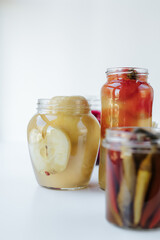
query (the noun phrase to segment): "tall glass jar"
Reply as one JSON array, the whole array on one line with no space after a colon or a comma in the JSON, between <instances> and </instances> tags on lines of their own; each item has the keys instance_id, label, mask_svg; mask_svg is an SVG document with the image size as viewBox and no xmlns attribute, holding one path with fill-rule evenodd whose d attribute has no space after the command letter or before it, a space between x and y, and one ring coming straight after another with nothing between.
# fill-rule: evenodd
<instances>
[{"instance_id":1,"label":"tall glass jar","mask_svg":"<svg viewBox=\"0 0 160 240\"><path fill-rule=\"evenodd\" d=\"M55 97L51 99L38 99L38 111L29 122L28 129L28 140L29 150L35 175L39 184L46 187L57 189L78 189L86 187L90 179L91 175L98 151L100 134L100 127L98 122L95 117L91 114L89 105L86 99L80 96L74 96L70 97Z\"/></svg>"},{"instance_id":2,"label":"tall glass jar","mask_svg":"<svg viewBox=\"0 0 160 240\"><path fill-rule=\"evenodd\" d=\"M105 129L112 127L135 126L150 127L152 124L152 111L153 95L153 91L152 87L148 84L148 70L140 68L125 68L111 68L107 69L107 82L103 86L101 90L101 101L102 105L101 118L101 142L105 138ZM105 158L106 152L101 143L100 151L100 156L99 179L99 184L102 189L105 189Z\"/></svg>"}]
</instances>

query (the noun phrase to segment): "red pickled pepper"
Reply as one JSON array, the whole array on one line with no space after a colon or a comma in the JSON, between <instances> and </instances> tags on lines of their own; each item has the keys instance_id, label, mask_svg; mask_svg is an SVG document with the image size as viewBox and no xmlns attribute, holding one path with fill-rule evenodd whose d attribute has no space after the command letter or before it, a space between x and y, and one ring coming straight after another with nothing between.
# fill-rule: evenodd
<instances>
[{"instance_id":1,"label":"red pickled pepper","mask_svg":"<svg viewBox=\"0 0 160 240\"><path fill-rule=\"evenodd\" d=\"M148 201L145 208L144 209L141 220L141 226L144 227L147 223L148 220L155 211L159 205L160 203L160 172L159 174L160 166L160 162L158 158L156 161L155 171L154 177L152 183L151 189L149 193Z\"/></svg>"},{"instance_id":2,"label":"red pickled pepper","mask_svg":"<svg viewBox=\"0 0 160 240\"><path fill-rule=\"evenodd\" d=\"M150 225L149 223L149 227L150 229L156 227L156 224L157 226L160 222L160 208L159 206L158 211L157 210L153 218L152 219Z\"/></svg>"},{"instance_id":3,"label":"red pickled pepper","mask_svg":"<svg viewBox=\"0 0 160 240\"><path fill-rule=\"evenodd\" d=\"M114 211L119 214L117 203L116 198L117 200L116 187L116 183L114 174L112 166L112 163L111 163L108 155L107 164L107 189L108 193L107 193L110 200L110 204L111 204Z\"/></svg>"},{"instance_id":4,"label":"red pickled pepper","mask_svg":"<svg viewBox=\"0 0 160 240\"><path fill-rule=\"evenodd\" d=\"M123 226L123 223L119 214L119 212L116 199L117 199L116 188L116 182L112 166L112 163L111 163L108 155L107 164L107 169L108 167L107 176L107 192L109 204L110 207L109 208L114 219L117 225L122 226Z\"/></svg>"},{"instance_id":5,"label":"red pickled pepper","mask_svg":"<svg viewBox=\"0 0 160 240\"><path fill-rule=\"evenodd\" d=\"M122 160L120 156L120 152L113 150L109 150L109 156L112 163L112 165L113 171L117 181L118 185L120 184L120 170L121 162Z\"/></svg>"},{"instance_id":6,"label":"red pickled pepper","mask_svg":"<svg viewBox=\"0 0 160 240\"><path fill-rule=\"evenodd\" d=\"M143 214L141 220L141 226L144 227L146 226L148 220L155 211L157 207L160 203L159 204L160 200L160 189L158 195L153 199L155 200L150 200L147 204L143 212Z\"/></svg>"}]
</instances>

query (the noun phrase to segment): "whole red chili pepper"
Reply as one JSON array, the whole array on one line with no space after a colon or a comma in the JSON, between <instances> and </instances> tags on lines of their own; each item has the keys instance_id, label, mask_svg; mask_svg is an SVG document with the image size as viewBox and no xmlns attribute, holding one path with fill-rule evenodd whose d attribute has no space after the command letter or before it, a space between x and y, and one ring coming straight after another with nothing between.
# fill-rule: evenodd
<instances>
[{"instance_id":1,"label":"whole red chili pepper","mask_svg":"<svg viewBox=\"0 0 160 240\"><path fill-rule=\"evenodd\" d=\"M117 225L122 226L123 226L123 223L120 216L117 204L117 182L116 177L114 171L114 167L113 169L112 163L110 159L109 155L107 155L107 173L107 195L109 199L108 200L109 207L109 211L111 211L112 216L114 219Z\"/></svg>"},{"instance_id":2,"label":"whole red chili pepper","mask_svg":"<svg viewBox=\"0 0 160 240\"><path fill-rule=\"evenodd\" d=\"M110 158L113 170L115 176L118 184L120 184L120 171L121 161L120 152L113 150L109 150L109 158Z\"/></svg>"}]
</instances>

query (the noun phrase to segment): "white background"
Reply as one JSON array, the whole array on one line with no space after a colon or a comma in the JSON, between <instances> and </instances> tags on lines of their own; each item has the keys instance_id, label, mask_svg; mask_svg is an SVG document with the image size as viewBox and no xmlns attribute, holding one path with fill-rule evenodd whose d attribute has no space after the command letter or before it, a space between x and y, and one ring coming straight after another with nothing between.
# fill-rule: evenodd
<instances>
[{"instance_id":1,"label":"white background","mask_svg":"<svg viewBox=\"0 0 160 240\"><path fill-rule=\"evenodd\" d=\"M0 0L0 105L1 109L0 126L0 140L6 142L26 141L26 130L28 121L36 111L36 103L38 98L50 98L55 95L82 94L99 94L101 86L105 83L105 71L107 67L124 66L130 66L145 67L149 69L149 81L153 87L155 93L154 106L154 120L159 121L160 117L160 95L159 97L160 74L160 0L154 0L49 0Z\"/></svg>"},{"instance_id":2,"label":"white background","mask_svg":"<svg viewBox=\"0 0 160 240\"><path fill-rule=\"evenodd\" d=\"M74 192L54 191L40 187L36 182L31 165L26 142L26 131L29 120L36 111L36 103L38 98L50 98L55 95L70 95L74 94L95 95L99 94L101 86L105 83L105 71L107 67L124 66L148 67L150 74L150 81L155 93L154 106L154 120L159 121L160 113L159 71L160 67L160 0L155 0L42 0L0 0L0 125L0 150L1 154L0 193L0 240L15 240L45 240L69 240L76 239L93 240L102 239L122 240L126 239L135 240L158 240L160 235L160 230L148 231L130 231L114 227L105 220L105 192L98 188L98 166L94 171L89 187L83 190Z\"/></svg>"},{"instance_id":3,"label":"white background","mask_svg":"<svg viewBox=\"0 0 160 240\"><path fill-rule=\"evenodd\" d=\"M89 187L85 189L77 191L57 191L40 187L36 182L28 160L27 149L23 143L19 144L19 148L15 149L15 144L7 143L3 144L0 144L1 159L0 190L0 239L3 240L160 240L160 228L149 231L141 230L129 230L117 227L106 221L105 217L106 207L105 192L98 187L97 179L98 167L95 167ZM20 169L16 169L18 165ZM11 160L9 164L9 159Z\"/></svg>"}]
</instances>

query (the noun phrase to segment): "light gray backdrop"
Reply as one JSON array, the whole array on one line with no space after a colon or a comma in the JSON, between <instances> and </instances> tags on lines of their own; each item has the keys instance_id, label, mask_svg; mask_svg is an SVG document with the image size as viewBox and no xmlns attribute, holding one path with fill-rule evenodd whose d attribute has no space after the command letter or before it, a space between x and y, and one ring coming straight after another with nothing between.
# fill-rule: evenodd
<instances>
[{"instance_id":1,"label":"light gray backdrop","mask_svg":"<svg viewBox=\"0 0 160 240\"><path fill-rule=\"evenodd\" d=\"M99 94L101 86L105 83L105 71L107 67L122 66L133 66L149 68L149 81L154 88L155 93L154 106L154 119L159 122L160 116L160 93L159 89L160 85L160 0L154 0L49 0L33 0L29 1L25 0L1 0L0 3L0 71L0 105L1 109L0 126L0 141L26 141L26 130L28 121L36 111L36 102L38 98L50 98L55 95L76 94Z\"/></svg>"}]
</instances>

